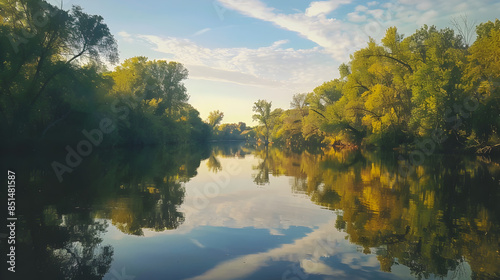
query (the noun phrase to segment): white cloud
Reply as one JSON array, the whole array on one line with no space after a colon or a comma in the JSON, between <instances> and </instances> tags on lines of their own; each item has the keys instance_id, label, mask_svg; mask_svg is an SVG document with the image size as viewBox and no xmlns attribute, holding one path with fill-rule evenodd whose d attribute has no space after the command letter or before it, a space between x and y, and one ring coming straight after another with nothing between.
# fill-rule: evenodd
<instances>
[{"instance_id":1,"label":"white cloud","mask_svg":"<svg viewBox=\"0 0 500 280\"><path fill-rule=\"evenodd\" d=\"M189 71L189 79L198 79L212 81L229 82L241 85L250 85L264 87L280 87L284 86L284 82L269 80L264 78L260 78L253 75L243 73L236 71L231 71L212 68L207 66L199 65L191 65L187 64L186 67Z\"/></svg>"},{"instance_id":2,"label":"white cloud","mask_svg":"<svg viewBox=\"0 0 500 280\"><path fill-rule=\"evenodd\" d=\"M475 1L459 0L438 1L426 0L401 0L396 3L387 3L383 5L393 16L390 22L390 26L396 26L406 34L411 34L423 24L431 25L435 25L439 28L451 27L450 21L452 17L466 15L472 21L483 22L489 20L493 20L498 17L497 15L500 8L500 2L495 2L488 0L479 0Z\"/></svg>"},{"instance_id":3,"label":"white cloud","mask_svg":"<svg viewBox=\"0 0 500 280\"><path fill-rule=\"evenodd\" d=\"M311 2L310 6L306 9L305 15L311 17L328 14L333 11L339 6L343 4L347 4L351 3L351 0L335 0L331 1L319 1Z\"/></svg>"},{"instance_id":4,"label":"white cloud","mask_svg":"<svg viewBox=\"0 0 500 280\"><path fill-rule=\"evenodd\" d=\"M198 79L228 82L243 85L261 86L273 88L280 87L287 87L303 91L308 91L325 81L331 79L336 73L334 62L330 55L320 48L302 49L284 48L288 40L279 40L268 46L257 48L208 48L197 44L188 39L169 37L162 37L150 35L137 35L135 37L152 45L154 50L173 57L171 60L175 60L184 64L190 72L189 79Z\"/></svg>"},{"instance_id":5,"label":"white cloud","mask_svg":"<svg viewBox=\"0 0 500 280\"><path fill-rule=\"evenodd\" d=\"M489 0L480 0L472 2L467 0L434 1L430 0L401 0L394 2L388 2L381 4L376 1L369 2L365 5L358 5L353 12L347 14L346 19L328 18L327 15L342 4L352 3L352 0L322 1L313 1L304 13L283 14L278 12L273 8L267 6L259 0L217 0L223 5L244 15L272 23L284 29L296 32L302 36L316 43L340 63L348 60L348 55L360 47L359 41L367 42L369 36L377 40L383 37L386 29L392 26L396 26L406 34L411 34L423 24L436 25L441 28L450 26L450 18L468 13L470 19L483 22L486 18L492 20L496 18L494 11L500 9L500 2L494 3ZM386 9L369 9L376 6L382 7ZM365 26L359 26L359 22L366 22Z\"/></svg>"},{"instance_id":6,"label":"white cloud","mask_svg":"<svg viewBox=\"0 0 500 280\"><path fill-rule=\"evenodd\" d=\"M347 57L347 51L352 48L354 42L359 37L364 35L357 32L351 32L357 28L348 22L344 22L336 19L326 17L325 12L332 11L340 4L350 3L350 1L329 1L313 2L305 13L285 14L275 13L273 8L268 7L259 0L244 1L242 0L218 0L226 7L239 12L244 15L273 23L278 26L285 29L296 32L302 36L316 43L323 48L329 53L338 61L344 61Z\"/></svg>"},{"instance_id":7,"label":"white cloud","mask_svg":"<svg viewBox=\"0 0 500 280\"><path fill-rule=\"evenodd\" d=\"M433 21L438 15L438 12L434 10L429 10L419 16L419 18L417 22L421 25L426 24Z\"/></svg>"},{"instance_id":8,"label":"white cloud","mask_svg":"<svg viewBox=\"0 0 500 280\"><path fill-rule=\"evenodd\" d=\"M367 17L364 15L360 15L360 14L356 12L351 12L353 13L348 13L348 20L352 22L362 22L366 21Z\"/></svg>"},{"instance_id":9,"label":"white cloud","mask_svg":"<svg viewBox=\"0 0 500 280\"><path fill-rule=\"evenodd\" d=\"M374 10L369 10L365 13L372 15L375 19L379 19L383 18L383 16L385 12L384 10L380 9L372 9Z\"/></svg>"},{"instance_id":10,"label":"white cloud","mask_svg":"<svg viewBox=\"0 0 500 280\"><path fill-rule=\"evenodd\" d=\"M397 26L401 34L411 34L423 24L435 24L442 28L448 26L450 18L464 13L465 7L471 13L469 19L483 22L481 15L487 13L493 14L494 7L500 8L500 4L489 4L491 8L485 10L484 6L488 6L489 0L479 0L473 3L465 0L455 0L436 2L429 0L403 0L396 2L381 3L374 1L356 7L342 19L326 16L343 4L350 4L353 0L321 1L313 1L305 11L298 11L286 14L268 6L260 0L218 0L221 6L235 11L243 15L271 23L279 28L292 31L318 45L317 47L308 49L295 49L287 46L291 43L278 37L275 42L269 45L256 48L209 48L187 39L181 38L129 34L123 31L118 33L119 37L127 42L144 40L157 51L165 54L170 59L179 61L187 66L190 71L190 79L228 82L236 84L264 87L275 90L290 90L290 94L297 92L307 92L323 82L336 77L339 63L348 61L349 55L358 49L365 47L369 37L379 40L383 37L388 27ZM210 28L205 28L193 33L193 37L209 32Z\"/></svg>"},{"instance_id":11,"label":"white cloud","mask_svg":"<svg viewBox=\"0 0 500 280\"><path fill-rule=\"evenodd\" d=\"M120 31L119 33L118 31L118 34L124 41L129 42L133 42L133 40L132 36L128 33L124 31Z\"/></svg>"},{"instance_id":12,"label":"white cloud","mask_svg":"<svg viewBox=\"0 0 500 280\"><path fill-rule=\"evenodd\" d=\"M198 36L211 30L211 28L205 28L203 29L202 29L198 31L193 34L193 38L195 36Z\"/></svg>"},{"instance_id":13,"label":"white cloud","mask_svg":"<svg viewBox=\"0 0 500 280\"><path fill-rule=\"evenodd\" d=\"M367 7L362 5L359 5L355 7L355 11L359 12L362 11L367 11L368 9Z\"/></svg>"}]
</instances>

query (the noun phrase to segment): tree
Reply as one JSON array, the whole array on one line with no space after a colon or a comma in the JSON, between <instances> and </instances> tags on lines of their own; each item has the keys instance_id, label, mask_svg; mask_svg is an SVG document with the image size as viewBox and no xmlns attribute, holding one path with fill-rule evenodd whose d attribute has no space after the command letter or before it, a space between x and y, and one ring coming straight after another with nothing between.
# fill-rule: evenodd
<instances>
[{"instance_id":1,"label":"tree","mask_svg":"<svg viewBox=\"0 0 500 280\"><path fill-rule=\"evenodd\" d=\"M494 23L490 21L477 26L477 39L469 49L469 53L463 79L463 87L470 99L470 104L477 103L477 108L472 112L471 121L471 129L474 134L472 145L486 145L488 140L500 131L500 116L499 118L500 106L499 102L500 94L500 60L498 58L500 55L500 20L497 19Z\"/></svg>"},{"instance_id":2,"label":"tree","mask_svg":"<svg viewBox=\"0 0 500 280\"><path fill-rule=\"evenodd\" d=\"M265 100L261 100L259 99L258 101L254 103L253 110L253 111L257 113L252 116L252 117L254 121L258 121L264 128L263 132L264 140L265 145L268 145L269 141L269 137L271 128L272 128L271 124L272 118L271 110L272 102L269 102Z\"/></svg>"},{"instance_id":3,"label":"tree","mask_svg":"<svg viewBox=\"0 0 500 280\"><path fill-rule=\"evenodd\" d=\"M146 105L152 101L155 105L154 115L164 115L173 118L187 102L189 98L187 91L182 81L187 78L188 72L186 68L181 64L177 62L169 62L162 60L156 60L150 61L145 57L140 56L127 59L110 74L116 83L113 89L114 94L125 97L130 97L138 101L144 100Z\"/></svg>"},{"instance_id":4,"label":"tree","mask_svg":"<svg viewBox=\"0 0 500 280\"><path fill-rule=\"evenodd\" d=\"M290 105L292 109L299 111L300 115L303 117L305 117L307 115L308 111L308 107L307 98L306 100L307 94L305 93L298 93L293 96Z\"/></svg>"},{"instance_id":5,"label":"tree","mask_svg":"<svg viewBox=\"0 0 500 280\"><path fill-rule=\"evenodd\" d=\"M213 129L221 123L224 116L224 113L218 110L213 110L215 111L210 112L208 117L207 120L208 123Z\"/></svg>"},{"instance_id":6,"label":"tree","mask_svg":"<svg viewBox=\"0 0 500 280\"><path fill-rule=\"evenodd\" d=\"M176 112L188 101L189 97L187 90L182 82L188 75L188 70L180 63L171 61L169 62L162 60L154 60L147 63L145 71L146 71L147 83L146 100L154 98L161 99L160 105L156 113L159 114L167 113L168 117L173 117L173 113Z\"/></svg>"},{"instance_id":7,"label":"tree","mask_svg":"<svg viewBox=\"0 0 500 280\"><path fill-rule=\"evenodd\" d=\"M60 119L62 115L72 109L70 104L66 99L79 89L68 85L80 79L78 62L98 62L102 56L112 63L118 62L118 55L116 41L101 16L85 14L80 7L75 6L69 11L65 11L53 6L42 0L7 0L0 3L0 44L2 51L0 55L0 120L11 134L28 139L40 134L47 125Z\"/></svg>"}]
</instances>

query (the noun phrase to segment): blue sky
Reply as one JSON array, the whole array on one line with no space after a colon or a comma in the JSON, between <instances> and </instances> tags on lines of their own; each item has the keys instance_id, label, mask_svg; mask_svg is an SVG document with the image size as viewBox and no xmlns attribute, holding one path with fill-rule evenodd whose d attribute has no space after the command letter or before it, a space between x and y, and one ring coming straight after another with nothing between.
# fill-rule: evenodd
<instances>
[{"instance_id":1,"label":"blue sky","mask_svg":"<svg viewBox=\"0 0 500 280\"><path fill-rule=\"evenodd\" d=\"M500 0L447 0L443 1L421 0L377 1L336 0L332 1L278 0L190 0L175 1L135 0L69 0L63 2L63 8L68 10L71 5L80 5L86 13L102 15L118 42L121 60L140 55L153 59L163 59L177 61L185 65L191 74L185 84L190 95L190 103L199 110L204 120L212 110L222 110L225 115L224 122L244 121L249 125L256 125L251 119L253 102L259 99L266 99L273 102L273 107L289 108L290 99L295 93L309 92L324 82L338 77L338 65L348 61L349 54L365 46L369 37L380 40L388 27L397 26L400 33L410 35L423 24L434 25L442 28L451 26L450 22L453 17L466 15L469 20L477 23L494 20L500 11ZM49 0L53 3L60 5L61 0Z\"/></svg>"}]
</instances>

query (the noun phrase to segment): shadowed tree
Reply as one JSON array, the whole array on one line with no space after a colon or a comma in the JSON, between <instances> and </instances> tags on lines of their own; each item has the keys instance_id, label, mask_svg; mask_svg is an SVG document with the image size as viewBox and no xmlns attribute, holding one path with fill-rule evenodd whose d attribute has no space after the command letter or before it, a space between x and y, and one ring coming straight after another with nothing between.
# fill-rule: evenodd
<instances>
[{"instance_id":1,"label":"shadowed tree","mask_svg":"<svg viewBox=\"0 0 500 280\"><path fill-rule=\"evenodd\" d=\"M65 11L40 0L5 0L0 3L0 45L2 50L0 56L0 120L12 134L28 139L42 130L44 125L60 117L62 111L68 111L67 107L71 106L65 99L79 89L67 87L71 82L80 80L81 76L77 73L79 66L76 62L82 62L99 61L101 57L112 63L116 63L118 59L117 45L115 40L101 16L85 14L79 6L75 6L69 11Z\"/></svg>"}]
</instances>

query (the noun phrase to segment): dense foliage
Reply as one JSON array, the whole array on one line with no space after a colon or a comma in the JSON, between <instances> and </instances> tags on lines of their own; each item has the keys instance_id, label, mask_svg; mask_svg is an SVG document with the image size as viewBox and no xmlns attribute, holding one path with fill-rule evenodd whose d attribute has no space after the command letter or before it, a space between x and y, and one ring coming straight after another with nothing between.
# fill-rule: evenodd
<instances>
[{"instance_id":1,"label":"dense foliage","mask_svg":"<svg viewBox=\"0 0 500 280\"><path fill-rule=\"evenodd\" d=\"M205 123L201 119L198 111L188 104L189 96L183 82L188 76L188 70L179 62L151 61L144 57L134 57L126 60L113 71L107 71L103 61L115 65L118 61L117 43L101 16L85 14L77 5L67 12L40 0L5 0L0 3L0 132L8 137L2 137L3 147L32 145L37 146L57 143L70 144L94 134L94 145L135 146L214 140L242 140L255 138L266 145L271 142L286 144L296 147L327 145L338 145L346 147L373 146L388 148L410 145L417 147L423 143L429 147L438 147L450 149L465 148L484 153L499 147L500 107L498 100L500 76L500 21L482 23L476 27L477 38L472 45L466 43L464 29L458 28L458 34L449 28L440 30L433 26L424 26L408 37L398 33L396 26L389 28L379 44L371 39L366 47L353 53L349 62L340 66L340 78L326 82L309 93L301 93L293 96L290 109L273 109L270 101L258 100L253 107L253 119L259 124L251 130L243 123L221 124L224 114L213 110Z\"/></svg>"},{"instance_id":2,"label":"dense foliage","mask_svg":"<svg viewBox=\"0 0 500 280\"><path fill-rule=\"evenodd\" d=\"M103 141L104 145L140 145L174 143L206 140L211 128L200 119L198 111L187 103L189 97L182 81L187 78L188 72L179 62L149 61L144 57L136 57L127 60L112 72L107 72L102 60L112 64L118 63L117 43L101 16L85 14L80 7L75 6L68 12L40 0L4 0L0 5L0 130L4 147L32 145L37 146L58 143L66 144L86 138L82 130L100 129L103 121L110 134Z\"/></svg>"},{"instance_id":3,"label":"dense foliage","mask_svg":"<svg viewBox=\"0 0 500 280\"><path fill-rule=\"evenodd\" d=\"M499 141L500 111L498 99L500 95L498 84L500 80L500 20L477 25L477 40L469 47L464 41L463 36L448 28L440 30L433 26L424 26L408 37L399 34L396 27L389 28L380 44L371 39L366 47L355 52L348 63L339 66L340 78L325 83L310 93L296 94L291 103L291 109L271 112L271 107L260 110L262 104L271 104L261 100L254 104L259 113L254 116L262 124L259 129L262 140L298 146L309 144L341 145L346 146L374 145L383 148L390 148L425 141L451 149L466 147L482 152L491 150Z\"/></svg>"}]
</instances>

